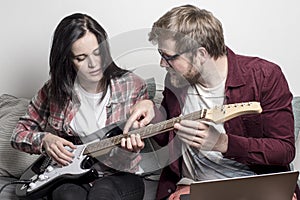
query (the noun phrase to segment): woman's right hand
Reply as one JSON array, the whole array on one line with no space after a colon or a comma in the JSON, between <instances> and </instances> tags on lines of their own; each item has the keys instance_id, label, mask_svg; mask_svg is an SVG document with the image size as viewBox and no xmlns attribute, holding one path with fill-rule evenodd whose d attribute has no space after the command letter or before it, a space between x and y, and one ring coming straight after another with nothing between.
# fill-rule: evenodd
<instances>
[{"instance_id":1,"label":"woman's right hand","mask_svg":"<svg viewBox=\"0 0 300 200\"><path fill-rule=\"evenodd\" d=\"M49 133L45 135L42 141L42 146L45 151L47 154L49 156L57 162L57 163L62 165L65 166L72 162L74 155L71 151L67 150L68 147L74 150L76 147L73 143L65 139L55 135Z\"/></svg>"}]
</instances>

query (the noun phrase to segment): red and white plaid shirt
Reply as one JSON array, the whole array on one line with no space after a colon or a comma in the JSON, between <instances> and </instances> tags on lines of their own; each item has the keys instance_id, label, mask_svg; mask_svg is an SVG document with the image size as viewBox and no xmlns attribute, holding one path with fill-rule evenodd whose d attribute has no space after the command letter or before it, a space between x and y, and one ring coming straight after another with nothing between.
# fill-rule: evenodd
<instances>
[{"instance_id":1,"label":"red and white plaid shirt","mask_svg":"<svg viewBox=\"0 0 300 200\"><path fill-rule=\"evenodd\" d=\"M43 137L47 134L47 130L51 130L51 133L66 138L69 136L77 136L70 126L71 121L80 107L80 102L76 96L76 95L68 101L63 109L60 109L58 105L49 100L49 96L51 95L49 91L49 82L47 82L30 102L27 112L18 122L13 132L11 139L11 143L14 148L30 153L37 154L41 153L41 144ZM111 93L109 102L106 108L107 116L106 125L120 121L126 120L129 114L130 108L139 100L148 98L146 83L140 77L130 72L125 74L120 78L112 79L110 83L110 89Z\"/></svg>"}]
</instances>

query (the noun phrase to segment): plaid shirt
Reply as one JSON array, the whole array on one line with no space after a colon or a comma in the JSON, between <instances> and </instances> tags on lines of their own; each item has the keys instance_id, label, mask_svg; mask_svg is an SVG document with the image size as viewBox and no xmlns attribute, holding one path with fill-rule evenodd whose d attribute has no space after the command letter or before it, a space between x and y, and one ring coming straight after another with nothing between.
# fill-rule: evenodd
<instances>
[{"instance_id":1,"label":"plaid shirt","mask_svg":"<svg viewBox=\"0 0 300 200\"><path fill-rule=\"evenodd\" d=\"M43 137L49 132L50 132L64 138L72 137L77 135L70 126L71 121L77 112L80 106L80 102L76 94L65 105L63 109L59 109L58 105L49 100L49 96L51 95L49 91L49 83L48 81L30 102L27 112L18 122L13 132L11 139L11 145L15 148L29 153L38 154L41 152L41 146ZM107 116L106 125L120 121L125 120L129 114L130 108L139 100L148 98L146 83L140 78L131 72L125 74L120 78L111 80L110 85L111 93L109 102L106 108Z\"/></svg>"}]
</instances>

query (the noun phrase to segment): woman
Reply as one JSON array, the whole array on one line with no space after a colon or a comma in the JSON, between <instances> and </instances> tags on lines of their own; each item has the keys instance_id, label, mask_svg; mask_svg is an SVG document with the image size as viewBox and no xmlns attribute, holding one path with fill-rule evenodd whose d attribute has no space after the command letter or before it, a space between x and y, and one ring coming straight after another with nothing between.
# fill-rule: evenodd
<instances>
[{"instance_id":1,"label":"woman","mask_svg":"<svg viewBox=\"0 0 300 200\"><path fill-rule=\"evenodd\" d=\"M84 137L112 123L125 120L131 106L135 104L138 100L148 98L147 89L144 81L129 71L119 68L112 60L105 30L91 17L84 14L77 13L66 17L60 22L55 30L50 55L50 79L39 91L29 104L27 114L19 120L11 139L11 143L14 148L30 153L45 153L58 163L64 166L71 163L74 155L70 149L76 149L76 144L81 144L80 137ZM55 200L80 200L87 199L91 200L106 199L135 199L139 200L143 198L144 190L144 185L141 178L131 173L115 171L109 175L97 179L91 183L83 184L66 183L59 186L50 194L49 198ZM144 144L139 136L133 135L126 139L122 139L121 146L125 149L136 152L143 148ZM113 160L123 156L109 154L109 158ZM132 163L136 163L138 156L130 156ZM131 169L125 169L130 172L136 166L130 165ZM114 154L122 153L124 151L114 151Z\"/></svg>"}]
</instances>

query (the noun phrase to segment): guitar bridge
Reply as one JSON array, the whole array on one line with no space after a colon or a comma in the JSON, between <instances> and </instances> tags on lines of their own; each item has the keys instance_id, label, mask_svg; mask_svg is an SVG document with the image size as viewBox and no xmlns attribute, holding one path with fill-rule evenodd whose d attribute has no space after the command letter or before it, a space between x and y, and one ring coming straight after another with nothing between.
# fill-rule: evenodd
<instances>
[{"instance_id":1,"label":"guitar bridge","mask_svg":"<svg viewBox=\"0 0 300 200\"><path fill-rule=\"evenodd\" d=\"M52 161L51 157L44 155L45 156L41 156L36 162L36 165L33 165L31 169L35 174L39 174L44 173L47 168L51 163Z\"/></svg>"}]
</instances>

